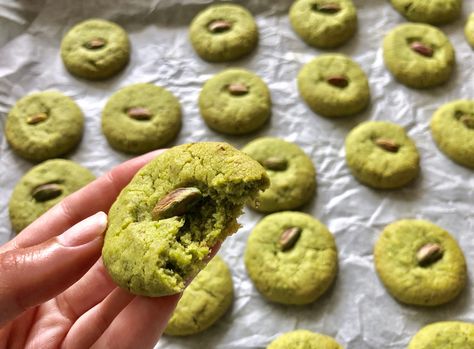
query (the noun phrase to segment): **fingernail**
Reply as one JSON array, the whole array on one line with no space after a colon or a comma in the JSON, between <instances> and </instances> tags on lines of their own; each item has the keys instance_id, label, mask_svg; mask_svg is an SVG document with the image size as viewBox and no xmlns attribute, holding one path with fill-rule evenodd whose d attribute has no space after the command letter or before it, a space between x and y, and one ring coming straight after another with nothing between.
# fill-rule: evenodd
<instances>
[{"instance_id":1,"label":"fingernail","mask_svg":"<svg viewBox=\"0 0 474 349\"><path fill-rule=\"evenodd\" d=\"M78 223L72 227L62 234L58 236L58 240L60 244L67 247L71 247L80 246L92 241L103 235L107 225L107 215L103 212L99 212L91 216Z\"/></svg>"}]
</instances>

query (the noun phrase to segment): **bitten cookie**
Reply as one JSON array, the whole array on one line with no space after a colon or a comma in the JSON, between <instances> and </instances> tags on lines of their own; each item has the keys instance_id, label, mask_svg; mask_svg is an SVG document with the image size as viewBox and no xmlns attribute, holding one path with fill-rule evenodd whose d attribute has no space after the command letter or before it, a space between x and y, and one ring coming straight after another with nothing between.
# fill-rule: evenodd
<instances>
[{"instance_id":1,"label":"bitten cookie","mask_svg":"<svg viewBox=\"0 0 474 349\"><path fill-rule=\"evenodd\" d=\"M117 150L129 153L144 153L164 146L176 137L181 127L181 107L179 102L173 94L161 87L146 83L139 83L123 88L112 95L104 108L102 115L102 130L110 145Z\"/></svg>"},{"instance_id":2,"label":"bitten cookie","mask_svg":"<svg viewBox=\"0 0 474 349\"><path fill-rule=\"evenodd\" d=\"M360 182L374 188L383 189L390 189L402 187L412 181L419 174L419 155L415 144L408 136L403 128L393 123L380 121L368 121L360 124L351 131L346 138L345 142L346 162L352 173Z\"/></svg>"},{"instance_id":3,"label":"bitten cookie","mask_svg":"<svg viewBox=\"0 0 474 349\"><path fill-rule=\"evenodd\" d=\"M359 65L346 56L339 54L329 54L317 57L303 67L300 71L297 79L299 92L304 100L314 112L327 117L339 117L353 115L365 109L369 103L370 99L370 91L367 78L364 72Z\"/></svg>"},{"instance_id":4,"label":"bitten cookie","mask_svg":"<svg viewBox=\"0 0 474 349\"><path fill-rule=\"evenodd\" d=\"M466 39L473 49L474 47L474 12L472 13L471 13L466 23L464 30L465 35Z\"/></svg>"},{"instance_id":5,"label":"bitten cookie","mask_svg":"<svg viewBox=\"0 0 474 349\"><path fill-rule=\"evenodd\" d=\"M95 179L95 176L87 169L69 160L57 159L53 159L44 162L30 169L16 184L9 202L9 214L13 229L17 234L40 216L68 195L76 191Z\"/></svg>"},{"instance_id":6,"label":"bitten cookie","mask_svg":"<svg viewBox=\"0 0 474 349\"><path fill-rule=\"evenodd\" d=\"M417 88L427 88L440 85L447 81L451 75L455 62L455 52L451 43L444 33L438 29L429 25L421 24L401 24L388 33L385 37L383 43L383 54L385 65L398 81L410 87Z\"/></svg>"},{"instance_id":7,"label":"bitten cookie","mask_svg":"<svg viewBox=\"0 0 474 349\"><path fill-rule=\"evenodd\" d=\"M76 147L82 138L84 123L83 113L75 102L70 98L56 91L47 91L31 94L18 100L10 111L6 120L5 131L6 139L14 151L23 158L34 161L41 161L63 155Z\"/></svg>"},{"instance_id":8,"label":"bitten cookie","mask_svg":"<svg viewBox=\"0 0 474 349\"><path fill-rule=\"evenodd\" d=\"M474 325L470 323L455 321L447 321L445 322L439 322L433 323L424 327L418 332L415 335L411 340L407 349L467 349L474 348Z\"/></svg>"},{"instance_id":9,"label":"bitten cookie","mask_svg":"<svg viewBox=\"0 0 474 349\"><path fill-rule=\"evenodd\" d=\"M357 29L357 11L351 0L296 0L291 7L289 14L290 22L294 30L308 45L323 49L330 48L334 48L343 44L349 40L355 33Z\"/></svg>"},{"instance_id":10,"label":"bitten cookie","mask_svg":"<svg viewBox=\"0 0 474 349\"><path fill-rule=\"evenodd\" d=\"M109 211L109 220L102 252L104 264L113 280L120 286L134 294L154 297L175 294L183 291L186 282L198 273L205 265L204 261L213 246L235 232L239 226L235 220L241 214L243 204L269 185L269 180L262 166L248 156L225 143L204 142L180 145L167 150L141 169L122 191Z\"/></svg>"},{"instance_id":11,"label":"bitten cookie","mask_svg":"<svg viewBox=\"0 0 474 349\"><path fill-rule=\"evenodd\" d=\"M218 321L226 312L232 303L233 297L233 284L231 274L227 265L219 256L215 256L197 276L185 290L165 330L165 334L176 336L185 336L195 334L204 331Z\"/></svg>"},{"instance_id":12,"label":"bitten cookie","mask_svg":"<svg viewBox=\"0 0 474 349\"><path fill-rule=\"evenodd\" d=\"M446 104L440 107L433 115L430 125L433 138L438 146L448 157L462 165L472 168L474 168L474 100L458 100Z\"/></svg>"},{"instance_id":13,"label":"bitten cookie","mask_svg":"<svg viewBox=\"0 0 474 349\"><path fill-rule=\"evenodd\" d=\"M326 227L308 214L287 211L269 215L260 221L250 234L245 252L245 265L249 275L259 292L268 299L275 302L285 304L307 304L316 300L328 289L335 279L338 267L337 250L334 239Z\"/></svg>"},{"instance_id":14,"label":"bitten cookie","mask_svg":"<svg viewBox=\"0 0 474 349\"><path fill-rule=\"evenodd\" d=\"M205 83L199 97L199 105L201 114L208 126L222 133L237 135L249 133L254 131L261 127L267 120L271 113L271 100L270 93L265 83L256 75L243 69L228 69L216 75Z\"/></svg>"},{"instance_id":15,"label":"bitten cookie","mask_svg":"<svg viewBox=\"0 0 474 349\"><path fill-rule=\"evenodd\" d=\"M456 242L449 233L428 221L407 219L394 222L385 228L375 245L374 252L375 267L382 282L392 296L402 303L425 306L435 306L449 302L459 294L465 286L467 279L466 265L463 253Z\"/></svg>"},{"instance_id":16,"label":"bitten cookie","mask_svg":"<svg viewBox=\"0 0 474 349\"><path fill-rule=\"evenodd\" d=\"M315 195L316 181L316 170L311 160L296 144L290 143L278 138L268 137L259 138L247 144L242 151L261 163L265 168L270 179L270 188L259 194L256 201L247 203L254 209L261 212L272 212L299 208L309 201Z\"/></svg>"},{"instance_id":17,"label":"bitten cookie","mask_svg":"<svg viewBox=\"0 0 474 349\"><path fill-rule=\"evenodd\" d=\"M269 345L266 349L342 349L344 348L331 337L324 335L312 332L305 330L297 330L290 332L286 333L280 336Z\"/></svg>"},{"instance_id":18,"label":"bitten cookie","mask_svg":"<svg viewBox=\"0 0 474 349\"><path fill-rule=\"evenodd\" d=\"M129 60L130 52L130 46L127 33L117 24L101 19L90 19L79 23L70 29L64 37L61 44L61 55L64 65L71 74L85 79L94 80L106 79L116 74L126 66Z\"/></svg>"},{"instance_id":19,"label":"bitten cookie","mask_svg":"<svg viewBox=\"0 0 474 349\"><path fill-rule=\"evenodd\" d=\"M211 62L224 62L236 60L245 56L256 48L258 41L258 29L252 14L242 6L231 4L221 4L217 5L211 5L197 15L191 23L189 35L192 46L200 57L205 60Z\"/></svg>"},{"instance_id":20,"label":"bitten cookie","mask_svg":"<svg viewBox=\"0 0 474 349\"><path fill-rule=\"evenodd\" d=\"M393 7L402 15L407 19L414 22L421 22L435 25L439 24L443 24L454 21L456 19L460 16L462 7L462 0L391 0Z\"/></svg>"}]
</instances>

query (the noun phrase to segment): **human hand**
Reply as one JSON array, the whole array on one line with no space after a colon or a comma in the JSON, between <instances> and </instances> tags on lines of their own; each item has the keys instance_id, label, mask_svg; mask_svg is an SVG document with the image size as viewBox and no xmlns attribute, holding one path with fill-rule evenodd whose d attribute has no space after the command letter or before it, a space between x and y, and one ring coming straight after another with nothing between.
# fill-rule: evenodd
<instances>
[{"instance_id":1,"label":"human hand","mask_svg":"<svg viewBox=\"0 0 474 349\"><path fill-rule=\"evenodd\" d=\"M107 223L107 212L121 190L141 167L159 154L158 150L125 162L62 201L26 228L16 237L0 248L0 348L152 348L161 335L179 299L179 295L155 298L135 296L117 287L108 275L100 257L104 233Z\"/></svg>"}]
</instances>

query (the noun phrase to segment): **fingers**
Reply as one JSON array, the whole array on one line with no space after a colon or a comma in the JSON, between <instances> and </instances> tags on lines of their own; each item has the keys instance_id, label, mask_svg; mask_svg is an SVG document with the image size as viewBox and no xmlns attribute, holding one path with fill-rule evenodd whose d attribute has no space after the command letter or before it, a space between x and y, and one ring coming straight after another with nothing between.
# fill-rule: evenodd
<instances>
[{"instance_id":1,"label":"fingers","mask_svg":"<svg viewBox=\"0 0 474 349\"><path fill-rule=\"evenodd\" d=\"M125 162L105 174L78 191L70 195L39 218L29 226L22 231L15 239L2 248L2 252L8 249L29 247L40 243L67 230L76 223L93 214L100 211L108 212L110 207L124 186L128 184L138 170L165 150L157 150Z\"/></svg>"},{"instance_id":2,"label":"fingers","mask_svg":"<svg viewBox=\"0 0 474 349\"><path fill-rule=\"evenodd\" d=\"M138 348L144 349L153 347L160 337L164 330L173 312L180 297L180 293L176 295L154 298L136 296L133 300L115 319L99 339L92 347L97 349L102 348L127 349Z\"/></svg>"},{"instance_id":3,"label":"fingers","mask_svg":"<svg viewBox=\"0 0 474 349\"><path fill-rule=\"evenodd\" d=\"M0 324L13 319L28 308L44 302L59 294L76 281L90 268L99 257L103 241L103 233L107 224L107 217L102 211L75 225L61 235L36 246L25 248L21 248L5 252L0 255Z\"/></svg>"}]
</instances>

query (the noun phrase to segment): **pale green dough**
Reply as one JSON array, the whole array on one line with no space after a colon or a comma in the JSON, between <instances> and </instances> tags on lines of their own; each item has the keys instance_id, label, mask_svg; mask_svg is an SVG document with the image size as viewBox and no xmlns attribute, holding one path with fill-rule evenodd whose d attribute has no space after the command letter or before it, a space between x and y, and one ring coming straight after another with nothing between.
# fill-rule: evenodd
<instances>
[{"instance_id":1,"label":"pale green dough","mask_svg":"<svg viewBox=\"0 0 474 349\"><path fill-rule=\"evenodd\" d=\"M268 159L277 157L286 163L285 168L280 170L274 170L267 168L267 172L271 182L270 188L258 195L257 200L248 203L252 208L261 212L272 212L295 209L299 208L311 200L315 193L316 185L316 170L311 160L298 145L273 137L264 137L255 139L246 145L242 150L243 151L262 164Z\"/></svg>"},{"instance_id":2,"label":"pale green dough","mask_svg":"<svg viewBox=\"0 0 474 349\"><path fill-rule=\"evenodd\" d=\"M402 15L407 19L414 22L421 22L435 25L439 24L443 24L454 21L456 19L460 16L462 7L462 0L391 0L393 7Z\"/></svg>"},{"instance_id":3,"label":"pale green dough","mask_svg":"<svg viewBox=\"0 0 474 349\"><path fill-rule=\"evenodd\" d=\"M297 330L290 332L286 333L280 336L269 345L266 349L342 349L344 348L331 337L324 335L312 332L305 330Z\"/></svg>"},{"instance_id":4,"label":"pale green dough","mask_svg":"<svg viewBox=\"0 0 474 349\"><path fill-rule=\"evenodd\" d=\"M427 221L406 219L397 221L385 227L374 248L374 259L377 272L381 280L391 295L401 302L409 304L424 306L434 306L446 303L454 299L465 287L467 280L466 262L463 253L456 242L449 233L437 226ZM420 265L417 259L417 252L428 243L439 244L443 251L442 257L428 265Z\"/></svg>"},{"instance_id":5,"label":"pale green dough","mask_svg":"<svg viewBox=\"0 0 474 349\"><path fill-rule=\"evenodd\" d=\"M338 47L348 41L355 33L357 29L357 12L352 0L296 0L290 8L289 16L291 25L297 34L309 45L319 48L325 49ZM329 4L338 6L340 10L334 11L330 11L320 10Z\"/></svg>"},{"instance_id":6,"label":"pale green dough","mask_svg":"<svg viewBox=\"0 0 474 349\"><path fill-rule=\"evenodd\" d=\"M109 211L109 221L102 253L104 263L112 279L120 286L134 294L155 297L179 293L184 290L185 282L197 274L205 265L204 261L213 246L235 232L239 226L236 219L242 212L242 205L268 186L269 180L262 166L248 156L225 143L204 142L180 145L167 150L141 169L122 191ZM156 217L152 212L159 202L177 189L190 187L199 189L203 197L183 213L174 213L167 217Z\"/></svg>"},{"instance_id":7,"label":"pale green dough","mask_svg":"<svg viewBox=\"0 0 474 349\"><path fill-rule=\"evenodd\" d=\"M215 323L224 315L231 305L233 300L233 287L232 276L228 267L224 261L219 256L215 256L197 276L185 290L165 330L165 334L176 336L185 336L195 334L204 331Z\"/></svg>"},{"instance_id":8,"label":"pale green dough","mask_svg":"<svg viewBox=\"0 0 474 349\"><path fill-rule=\"evenodd\" d=\"M446 104L440 107L434 114L430 124L432 136L440 150L442 150L448 157L462 165L472 168L474 168L474 100L458 100Z\"/></svg>"},{"instance_id":9,"label":"pale green dough","mask_svg":"<svg viewBox=\"0 0 474 349\"><path fill-rule=\"evenodd\" d=\"M377 121L368 121L360 124L351 131L346 138L345 142L346 162L352 173L360 182L374 188L383 189L390 189L402 187L416 178L419 172L419 155L415 144L408 136L402 127L389 122ZM380 139L385 140L389 140L398 146L397 151L388 151L375 143Z\"/></svg>"},{"instance_id":10,"label":"pale green dough","mask_svg":"<svg viewBox=\"0 0 474 349\"><path fill-rule=\"evenodd\" d=\"M367 78L364 72L359 65L346 56L339 54L328 54L319 56L308 63L300 70L297 80L300 94L304 100L314 112L327 117L338 117L349 116L360 112L366 108L370 101L370 91ZM335 86L327 81L335 77L343 77L349 83L344 87Z\"/></svg>"},{"instance_id":11,"label":"pale green dough","mask_svg":"<svg viewBox=\"0 0 474 349\"><path fill-rule=\"evenodd\" d=\"M455 52L448 38L441 30L426 24L413 24L409 23L399 25L388 33L385 37L383 43L383 54L385 65L398 81L410 87L417 88L427 88L437 86L442 84L450 78L455 62ZM420 42L434 52L431 57L425 56L413 50L410 46L414 42Z\"/></svg>"},{"instance_id":12,"label":"pale green dough","mask_svg":"<svg viewBox=\"0 0 474 349\"><path fill-rule=\"evenodd\" d=\"M466 23L464 30L465 35L466 39L473 49L474 49L474 12L472 13L471 13Z\"/></svg>"},{"instance_id":13,"label":"pale green dough","mask_svg":"<svg viewBox=\"0 0 474 349\"><path fill-rule=\"evenodd\" d=\"M446 321L444 322L438 322L427 325L417 332L410 342L407 349L474 349L474 324L465 322L455 321Z\"/></svg>"},{"instance_id":14,"label":"pale green dough","mask_svg":"<svg viewBox=\"0 0 474 349\"><path fill-rule=\"evenodd\" d=\"M313 302L326 292L335 279L338 267L337 250L333 236L323 224L308 214L288 211L268 215L259 222L250 234L245 252L245 265L249 275L259 292L268 299L275 302L285 304L307 304ZM280 236L286 229L294 227L301 229L300 237L291 249L282 251L279 245Z\"/></svg>"}]
</instances>

